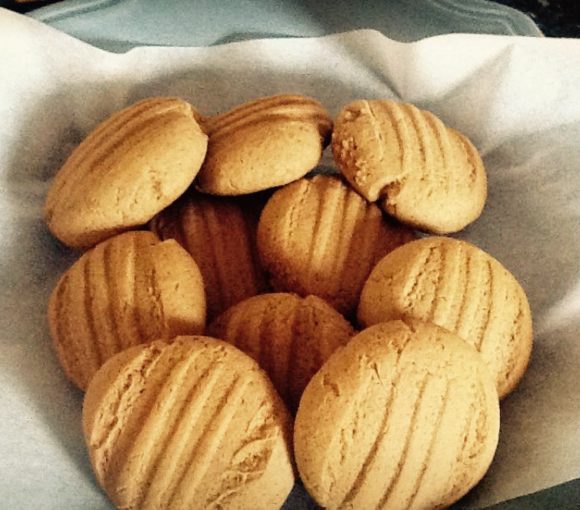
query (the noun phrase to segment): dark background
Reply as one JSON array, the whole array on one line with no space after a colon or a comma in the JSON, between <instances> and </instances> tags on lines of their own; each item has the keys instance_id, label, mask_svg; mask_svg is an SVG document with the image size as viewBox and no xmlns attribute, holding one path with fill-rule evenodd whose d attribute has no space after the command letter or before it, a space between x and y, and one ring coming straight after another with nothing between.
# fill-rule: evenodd
<instances>
[{"instance_id":1,"label":"dark background","mask_svg":"<svg viewBox=\"0 0 580 510\"><path fill-rule=\"evenodd\" d=\"M522 11L529 15L536 23L546 36L559 37L580 37L580 0L502 0L497 2L517 9Z\"/></svg>"}]
</instances>

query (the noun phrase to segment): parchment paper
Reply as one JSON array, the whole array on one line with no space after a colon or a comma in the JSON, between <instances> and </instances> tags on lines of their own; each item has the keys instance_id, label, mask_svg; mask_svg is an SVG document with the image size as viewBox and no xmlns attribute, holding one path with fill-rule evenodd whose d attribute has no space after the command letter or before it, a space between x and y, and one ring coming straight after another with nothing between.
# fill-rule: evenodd
<instances>
[{"instance_id":1,"label":"parchment paper","mask_svg":"<svg viewBox=\"0 0 580 510\"><path fill-rule=\"evenodd\" d=\"M554 485L580 476L580 118L580 40L565 40L469 35L441 36L411 44L397 43L372 30L318 38L250 41L209 48L140 48L121 55L105 53L29 19L0 9L0 400L0 507L8 509L101 509L112 508L93 481L79 426L82 395L66 382L51 349L45 317L47 298L58 276L76 257L50 237L41 219L41 208L50 179L69 152L98 122L121 107L150 95L178 95L190 101L207 115L259 96L283 92L297 92L317 97L334 115L342 105L356 98L400 98L433 111L449 125L467 133L482 153L489 177L489 197L483 216L460 235L493 254L519 278L529 297L534 316L535 344L531 366L518 390L503 402L500 446L491 469L479 487L461 505L479 507Z\"/></svg>"}]
</instances>

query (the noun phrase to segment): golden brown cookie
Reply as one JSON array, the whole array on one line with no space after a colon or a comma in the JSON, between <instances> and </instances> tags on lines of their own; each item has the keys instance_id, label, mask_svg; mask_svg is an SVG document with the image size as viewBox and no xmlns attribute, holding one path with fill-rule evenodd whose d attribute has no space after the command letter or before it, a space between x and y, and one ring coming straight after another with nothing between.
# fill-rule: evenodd
<instances>
[{"instance_id":1,"label":"golden brown cookie","mask_svg":"<svg viewBox=\"0 0 580 510\"><path fill-rule=\"evenodd\" d=\"M363 288L358 313L359 323L366 326L393 319L411 317L435 323L454 332L474 346L480 352L496 379L500 398L512 391L525 372L530 357L532 345L532 319L529 305L524 291L513 275L491 256L475 246L466 242L446 237L429 237L408 244L394 251L381 260L373 270Z\"/></svg>"},{"instance_id":2,"label":"golden brown cookie","mask_svg":"<svg viewBox=\"0 0 580 510\"><path fill-rule=\"evenodd\" d=\"M231 306L247 298L266 291L268 286L259 261L256 246L256 235L258 215L247 203L230 198L216 197L199 194L188 194L155 217L152 223L152 230L162 239L172 238L177 240L191 255L198 264L205 284L208 312L208 318L214 318Z\"/></svg>"},{"instance_id":3,"label":"golden brown cookie","mask_svg":"<svg viewBox=\"0 0 580 510\"><path fill-rule=\"evenodd\" d=\"M254 358L269 375L279 393L285 401L291 411L295 412L303 390L311 378L333 352L339 347L347 343L354 332L353 328L341 315L325 302L316 296L301 298L293 294L281 293L272 293L253 297L235 305L219 317L208 327L208 333L212 336L228 341Z\"/></svg>"},{"instance_id":4,"label":"golden brown cookie","mask_svg":"<svg viewBox=\"0 0 580 510\"><path fill-rule=\"evenodd\" d=\"M189 104L178 98L151 98L139 102L116 113L102 123L76 148L56 175L48 192L44 210L45 219L51 232L64 243L75 248L87 248L111 236L146 223L158 212L170 204L186 190L200 169L207 147L207 138L197 122L198 116Z\"/></svg>"},{"instance_id":5,"label":"golden brown cookie","mask_svg":"<svg viewBox=\"0 0 580 510\"><path fill-rule=\"evenodd\" d=\"M290 441L292 424L288 412L265 374L252 359L230 345L215 339L194 336L177 338L170 343L158 341L128 349L108 361L96 374L87 391L83 409L83 429L94 472L98 481L117 508L128 510L239 509L279 509L292 488L294 480Z\"/></svg>"},{"instance_id":6,"label":"golden brown cookie","mask_svg":"<svg viewBox=\"0 0 580 510\"><path fill-rule=\"evenodd\" d=\"M322 507L330 509L430 509L447 507L465 494L481 479L491 463L498 442L499 424L499 403L494 381L475 349L451 332L431 324L410 320L382 323L365 330L353 338L346 346L334 353L305 389L295 421L294 443L297 466L305 487Z\"/></svg>"},{"instance_id":7,"label":"golden brown cookie","mask_svg":"<svg viewBox=\"0 0 580 510\"><path fill-rule=\"evenodd\" d=\"M487 181L484 166L477 150L464 135L446 126L432 113L418 108L411 104L385 100L357 100L345 106L336 119L332 139L333 152L337 166L356 190L371 202L380 200L383 208L402 222L425 231L442 234L460 230L480 216L487 196Z\"/></svg>"},{"instance_id":8,"label":"golden brown cookie","mask_svg":"<svg viewBox=\"0 0 580 510\"><path fill-rule=\"evenodd\" d=\"M318 175L313 178L302 179L277 191L268 202L262 213L258 229L258 249L264 268L271 276L271 283L276 290L294 292L303 295L313 294L323 298L344 314L349 314L355 310L364 281L377 261L394 248L415 238L412 231L386 218L377 206L367 202L342 181L338 176Z\"/></svg>"},{"instance_id":9,"label":"golden brown cookie","mask_svg":"<svg viewBox=\"0 0 580 510\"><path fill-rule=\"evenodd\" d=\"M226 113L205 119L204 128L210 137L206 159L196 181L197 188L203 192L220 195L237 195L250 193L286 184L303 176L317 165L330 136L332 121L323 106L314 99L299 95L284 94L258 99L241 105Z\"/></svg>"},{"instance_id":10,"label":"golden brown cookie","mask_svg":"<svg viewBox=\"0 0 580 510\"><path fill-rule=\"evenodd\" d=\"M180 334L198 334L204 332L206 309L202 277L194 260L177 242L170 240L162 242L151 232L136 231L121 234L99 244L87 252L62 275L50 298L48 312L49 327L59 360L68 378L82 389L86 388L97 369L110 357L128 347L158 339L168 339Z\"/></svg>"}]
</instances>

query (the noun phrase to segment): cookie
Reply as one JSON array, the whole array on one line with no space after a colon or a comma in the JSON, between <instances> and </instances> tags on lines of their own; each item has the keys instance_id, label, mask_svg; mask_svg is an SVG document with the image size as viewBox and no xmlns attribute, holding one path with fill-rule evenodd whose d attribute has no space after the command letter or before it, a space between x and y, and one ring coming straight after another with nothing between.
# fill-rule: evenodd
<instances>
[{"instance_id":1,"label":"cookie","mask_svg":"<svg viewBox=\"0 0 580 510\"><path fill-rule=\"evenodd\" d=\"M459 231L479 217L483 209L487 194L487 178L481 158L472 143L462 134L446 126L432 113L418 108L411 104L385 100L357 100L344 107L336 119L332 139L332 149L337 166L353 187L370 202L380 201L381 207L402 222L424 231L441 234Z\"/></svg>"},{"instance_id":2,"label":"cookie","mask_svg":"<svg viewBox=\"0 0 580 510\"><path fill-rule=\"evenodd\" d=\"M178 98L151 98L139 102L116 113L99 125L73 152L55 176L47 195L44 210L44 217L51 232L66 245L75 248L87 248L111 236L147 223L153 216L174 201L189 187L200 168L207 150L207 138L197 121L199 117L189 104Z\"/></svg>"},{"instance_id":3,"label":"cookie","mask_svg":"<svg viewBox=\"0 0 580 510\"><path fill-rule=\"evenodd\" d=\"M409 243L394 251L381 260L373 270L364 286L361 296L358 314L360 325L367 326L396 318L411 317L432 322L455 332L477 349L496 378L499 396L503 397L512 391L525 372L532 350L532 318L527 298L524 291L513 275L494 258L475 246L466 242L446 237L430 237Z\"/></svg>"},{"instance_id":4,"label":"cookie","mask_svg":"<svg viewBox=\"0 0 580 510\"><path fill-rule=\"evenodd\" d=\"M168 339L180 334L200 334L205 328L206 308L202 277L194 260L177 242L170 240L162 242L151 232L135 231L118 235L99 244L85 253L61 277L49 300L48 317L50 332L59 360L68 378L81 389L85 389L95 372L107 359L128 347L158 339Z\"/></svg>"},{"instance_id":5,"label":"cookie","mask_svg":"<svg viewBox=\"0 0 580 510\"><path fill-rule=\"evenodd\" d=\"M259 99L241 105L226 113L205 119L204 128L210 137L207 156L196 181L197 188L203 192L219 195L241 195L283 185L300 178L316 166L329 139L332 126L332 121L323 106L315 100L305 96L284 94Z\"/></svg>"},{"instance_id":6,"label":"cookie","mask_svg":"<svg viewBox=\"0 0 580 510\"><path fill-rule=\"evenodd\" d=\"M162 239L172 238L177 240L191 255L197 263L203 276L207 299L208 317L213 318L238 302L267 290L267 284L258 258L256 246L256 233L259 214L242 201L229 198L215 197L199 194L188 194L155 217L151 226L153 231Z\"/></svg>"},{"instance_id":7,"label":"cookie","mask_svg":"<svg viewBox=\"0 0 580 510\"><path fill-rule=\"evenodd\" d=\"M261 215L258 230L258 250L264 268L270 275L271 283L275 290L293 292L303 295L313 294L323 298L344 314L350 314L356 309L361 289L373 266L387 253L398 246L415 238L412 230L394 223L385 217L377 206L367 202L335 175L318 175L312 178L302 179L277 191L267 203Z\"/></svg>"},{"instance_id":8,"label":"cookie","mask_svg":"<svg viewBox=\"0 0 580 510\"><path fill-rule=\"evenodd\" d=\"M159 341L131 348L110 359L96 374L87 391L83 407L83 431L96 478L117 508L128 510L165 510L234 508L239 509L279 509L294 485L293 463L290 450L291 422L288 412L265 374L252 359L230 345L215 339L191 336L176 338L170 343Z\"/></svg>"},{"instance_id":9,"label":"cookie","mask_svg":"<svg viewBox=\"0 0 580 510\"><path fill-rule=\"evenodd\" d=\"M334 353L305 389L295 421L294 442L297 467L306 489L322 507L330 509L426 509L447 507L467 493L483 476L491 462L498 442L499 426L499 403L494 381L475 349L454 334L431 324L409 320L382 323L362 331L344 347Z\"/></svg>"},{"instance_id":10,"label":"cookie","mask_svg":"<svg viewBox=\"0 0 580 510\"><path fill-rule=\"evenodd\" d=\"M316 296L301 298L295 295L286 293L273 293L252 297L236 305L220 316L209 326L208 331L210 335L227 341L254 358L269 375L279 393L293 413L297 409L301 394L311 378L333 352L339 347L347 343L354 332L353 328L341 315L325 302Z\"/></svg>"}]
</instances>

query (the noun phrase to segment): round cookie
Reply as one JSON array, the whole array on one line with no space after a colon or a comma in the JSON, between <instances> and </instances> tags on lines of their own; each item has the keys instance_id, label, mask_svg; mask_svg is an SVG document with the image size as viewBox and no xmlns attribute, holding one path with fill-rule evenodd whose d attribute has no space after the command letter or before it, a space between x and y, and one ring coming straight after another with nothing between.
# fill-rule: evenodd
<instances>
[{"instance_id":1,"label":"round cookie","mask_svg":"<svg viewBox=\"0 0 580 510\"><path fill-rule=\"evenodd\" d=\"M462 134L446 126L431 112L421 110L411 104L385 100L357 100L345 106L336 118L332 138L332 149L337 166L354 188L371 202L380 200L383 209L404 223L425 231L441 234L459 231L481 215L487 195L487 178L481 158L472 143Z\"/></svg>"},{"instance_id":2,"label":"round cookie","mask_svg":"<svg viewBox=\"0 0 580 510\"><path fill-rule=\"evenodd\" d=\"M255 359L268 374L291 411L295 412L304 389L309 381L331 354L339 347L347 343L351 336L355 333L351 325L335 310L325 302L316 296L301 298L293 294L281 293L272 293L253 297L235 305L219 317L208 327L208 333L212 336L228 341Z\"/></svg>"},{"instance_id":3,"label":"round cookie","mask_svg":"<svg viewBox=\"0 0 580 510\"><path fill-rule=\"evenodd\" d=\"M139 102L112 115L87 136L73 152L55 176L46 198L44 216L50 230L60 241L73 248L87 248L111 236L147 223L153 216L171 203L187 189L200 169L206 152L208 139L198 124L198 115L188 103L178 98L151 98Z\"/></svg>"},{"instance_id":4,"label":"round cookie","mask_svg":"<svg viewBox=\"0 0 580 510\"><path fill-rule=\"evenodd\" d=\"M198 264L204 280L209 318L215 317L233 305L247 298L266 291L267 285L259 260L256 247L256 234L258 219L258 214L244 203L233 199L197 194L188 194L155 217L151 226L153 231L162 239L172 238L177 240L191 255Z\"/></svg>"},{"instance_id":5,"label":"round cookie","mask_svg":"<svg viewBox=\"0 0 580 510\"><path fill-rule=\"evenodd\" d=\"M333 122L324 108L318 101L305 96L285 94L258 99L241 105L225 113L204 119L204 128L209 136L207 156L196 181L197 189L207 193L221 195L241 195L283 185L302 177L316 166L330 137Z\"/></svg>"},{"instance_id":6,"label":"round cookie","mask_svg":"<svg viewBox=\"0 0 580 510\"><path fill-rule=\"evenodd\" d=\"M128 510L171 510L221 508L278 510L295 484L290 444L292 424L287 411L265 374L252 359L230 345L215 339L194 336L176 338L170 344L159 341L131 348L110 359L96 374L87 391L83 407L83 430L95 476L116 507Z\"/></svg>"},{"instance_id":7,"label":"round cookie","mask_svg":"<svg viewBox=\"0 0 580 510\"><path fill-rule=\"evenodd\" d=\"M363 288L358 311L358 318L361 325L366 326L397 318L410 317L432 322L456 333L475 347L482 355L484 360L496 378L499 396L503 397L513 390L527 368L532 348L532 321L530 308L524 291L513 275L491 256L475 246L466 242L446 237L430 237L409 243L395 250L381 260L373 270Z\"/></svg>"},{"instance_id":8,"label":"round cookie","mask_svg":"<svg viewBox=\"0 0 580 510\"><path fill-rule=\"evenodd\" d=\"M330 509L411 509L444 508L461 498L483 477L491 462L498 442L499 426L499 403L494 381L475 349L454 334L432 324L410 320L381 323L358 334L343 348L335 352L305 389L295 421L294 440L296 461L304 486L322 507Z\"/></svg>"},{"instance_id":9,"label":"round cookie","mask_svg":"<svg viewBox=\"0 0 580 510\"><path fill-rule=\"evenodd\" d=\"M266 204L261 216L258 229L258 251L265 270L270 274L271 283L275 290L295 292L301 295L313 294L323 298L344 314L351 314L356 308L363 284L371 270L378 260L398 246L415 238L413 231L391 221L385 217L376 205L368 203L337 176L318 175L312 178L301 179L277 191Z\"/></svg>"},{"instance_id":10,"label":"round cookie","mask_svg":"<svg viewBox=\"0 0 580 510\"><path fill-rule=\"evenodd\" d=\"M135 231L118 235L99 244L85 253L61 277L49 300L48 319L51 336L60 362L68 378L80 388L85 389L95 372L107 359L130 346L158 339L168 339L180 334L200 334L205 328L206 308L202 277L194 260L178 243L172 240L162 242L151 232Z\"/></svg>"}]
</instances>

